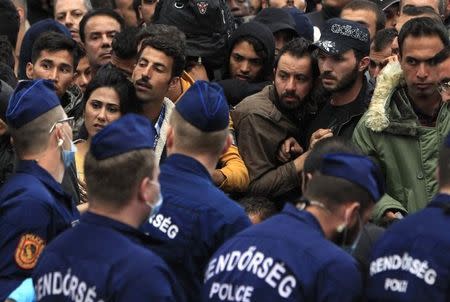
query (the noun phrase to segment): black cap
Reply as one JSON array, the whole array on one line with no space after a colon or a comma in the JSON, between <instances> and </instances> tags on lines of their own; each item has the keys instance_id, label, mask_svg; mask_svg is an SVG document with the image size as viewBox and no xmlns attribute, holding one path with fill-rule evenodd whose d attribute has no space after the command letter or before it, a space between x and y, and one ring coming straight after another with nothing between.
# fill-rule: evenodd
<instances>
[{"instance_id":1,"label":"black cap","mask_svg":"<svg viewBox=\"0 0 450 302\"><path fill-rule=\"evenodd\" d=\"M328 20L327 20L321 32L321 36L320 40L312 44L310 48L318 48L327 53L333 55L341 54L351 49L361 52L364 55L368 55L370 50L369 30L361 24L351 21L345 20L338 18L333 18Z\"/></svg>"}]
</instances>

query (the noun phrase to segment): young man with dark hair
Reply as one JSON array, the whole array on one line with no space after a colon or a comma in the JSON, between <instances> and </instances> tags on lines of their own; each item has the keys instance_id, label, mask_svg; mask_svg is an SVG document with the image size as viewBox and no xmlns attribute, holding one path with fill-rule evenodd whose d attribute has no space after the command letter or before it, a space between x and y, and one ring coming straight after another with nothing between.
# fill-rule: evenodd
<instances>
[{"instance_id":1,"label":"young man with dark hair","mask_svg":"<svg viewBox=\"0 0 450 302\"><path fill-rule=\"evenodd\" d=\"M303 145L305 140L304 135L304 130L315 109L310 98L318 72L315 59L311 55L308 49L310 43L303 39L294 39L285 46L281 51L275 66L275 77L274 84L266 86L262 91L248 97L235 107L231 114L235 125L237 141L241 155L249 171L250 182L249 189L250 194L257 195L263 195L269 198L283 203L291 197L299 196L300 173L302 169L304 159L306 155L293 154L284 162L280 162L276 155L278 149L286 137L293 137Z\"/></svg>"},{"instance_id":2,"label":"young man with dark hair","mask_svg":"<svg viewBox=\"0 0 450 302\"><path fill-rule=\"evenodd\" d=\"M232 35L229 40L229 52L226 61L226 70L223 77L224 80L217 82L223 87L225 95L230 105L236 105L244 98L261 90L264 86L268 85L273 76L273 66L275 46L273 36L269 28L258 22L251 22L242 24Z\"/></svg>"},{"instance_id":3,"label":"young man with dark hair","mask_svg":"<svg viewBox=\"0 0 450 302\"><path fill-rule=\"evenodd\" d=\"M87 55L83 48L80 47L79 56L79 61L75 71L74 78L74 84L78 86L82 92L83 93L84 93L87 86L91 80L92 78L92 72L88 59Z\"/></svg>"},{"instance_id":4,"label":"young man with dark hair","mask_svg":"<svg viewBox=\"0 0 450 302\"><path fill-rule=\"evenodd\" d=\"M107 8L90 11L86 14L80 22L79 28L80 40L84 45L91 67L95 70L100 66L108 63L111 61L112 53L112 41L116 33L120 32L124 26L124 20L119 14L112 10Z\"/></svg>"},{"instance_id":5,"label":"young man with dark hair","mask_svg":"<svg viewBox=\"0 0 450 302\"><path fill-rule=\"evenodd\" d=\"M171 114L166 144L168 156L161 168L160 180L164 203L159 214L151 217L141 228L158 242L152 248L163 258L175 272L189 301L199 301L199 294L207 262L214 252L227 240L251 224L243 209L216 187L212 180L211 176L216 167L220 155L227 150L231 143L231 139L228 128L229 122L229 110L221 88L217 84L204 81L196 81L180 98Z\"/></svg>"},{"instance_id":6,"label":"young man with dark hair","mask_svg":"<svg viewBox=\"0 0 450 302\"><path fill-rule=\"evenodd\" d=\"M30 277L41 253L46 245L62 232L76 224L79 215L71 196L64 192L61 184L65 170L70 166L74 158L75 148L72 142L72 129L70 125L71 120L66 114L61 106L51 81L44 80L22 81L11 97L6 116L17 157L19 161L15 172L3 186L0 192L0 245L1 249L0 266L0 300L4 301L13 290L20 285L23 280Z\"/></svg>"},{"instance_id":7,"label":"young man with dark hair","mask_svg":"<svg viewBox=\"0 0 450 302\"><path fill-rule=\"evenodd\" d=\"M366 110L370 101L372 89L366 79L365 72L370 62L369 55L370 44L369 33L366 27L356 22L335 18L327 21L323 29L321 39L313 45L317 52L321 83L325 92L325 103L315 119L311 124L308 131L308 137L314 140L320 137L327 137L332 135L343 136L350 139L357 123Z\"/></svg>"},{"instance_id":8,"label":"young man with dark hair","mask_svg":"<svg viewBox=\"0 0 450 302\"><path fill-rule=\"evenodd\" d=\"M154 133L148 120L135 114L127 114L103 129L93 137L85 162L85 174L89 199L89 211L82 216L77 227L63 234L48 246L40 258L33 275L37 301L57 300L62 301L71 301L75 297L86 300L94 297L98 301L141 301L145 300L160 301L183 301L175 277L161 258L149 249L151 240L137 229L148 217L157 214L162 202L158 177L159 169L152 150L153 146ZM70 291L66 290L63 282L57 282L58 275L66 276L69 270ZM48 280L53 280L51 289L46 286ZM109 254L105 258L105 250Z\"/></svg>"},{"instance_id":9,"label":"young man with dark hair","mask_svg":"<svg viewBox=\"0 0 450 302\"><path fill-rule=\"evenodd\" d=\"M438 301L448 301L450 297L447 286L450 281L450 264L448 260L448 250L450 246L450 238L447 230L450 226L449 220L450 198L450 136L447 135L439 152L437 171L438 187L437 193L428 204L426 208L394 224L387 229L383 237L377 242L372 254L370 268L370 277L367 291L368 301L397 301L401 302ZM445 71L447 78L450 74L447 61Z\"/></svg>"},{"instance_id":10,"label":"young man with dark hair","mask_svg":"<svg viewBox=\"0 0 450 302\"><path fill-rule=\"evenodd\" d=\"M381 30L385 28L386 18L384 14L378 7L375 3L367 0L354 0L345 6L341 12L340 17L345 20L353 21L361 24L367 27L369 31L371 42L374 38L376 33Z\"/></svg>"},{"instance_id":11,"label":"young man with dark hair","mask_svg":"<svg viewBox=\"0 0 450 302\"><path fill-rule=\"evenodd\" d=\"M158 138L155 143L155 150L156 158L158 162L165 158L165 148L166 136L169 125L169 117L174 107L173 102L166 97L169 88L177 84L177 80L182 74L185 64L185 43L184 34L175 27L159 24L150 25L155 28L154 33L150 33L140 44L137 63L133 71L132 80L136 89L137 100L140 107L140 113L147 117L151 121L155 128Z\"/></svg>"},{"instance_id":12,"label":"young man with dark hair","mask_svg":"<svg viewBox=\"0 0 450 302\"><path fill-rule=\"evenodd\" d=\"M377 86L372 99L370 108L360 121L354 132L353 140L363 153L375 158L382 168L386 181L386 194L375 208L374 215L377 222L383 219L392 220L422 209L437 191L437 183L435 177L435 168L438 157L438 146L450 129L450 108L447 103L443 103L441 96L436 88L439 80L434 57L449 44L447 31L442 23L426 17L419 17L406 22L398 36L400 63L386 66L382 78L378 77Z\"/></svg>"},{"instance_id":13,"label":"young man with dark hair","mask_svg":"<svg viewBox=\"0 0 450 302\"><path fill-rule=\"evenodd\" d=\"M370 58L370 62L368 70L370 75L371 79L376 80L379 73L388 63L392 61L397 60L397 53L394 52L392 45L397 36L397 33L395 29L384 29L377 32L374 39L371 44L370 52L369 56Z\"/></svg>"},{"instance_id":14,"label":"young man with dark hair","mask_svg":"<svg viewBox=\"0 0 450 302\"><path fill-rule=\"evenodd\" d=\"M379 171L369 158L352 154L338 153L324 156L319 170L310 181L302 200L295 205L287 204L281 213L270 218L241 232L227 242L213 255L205 272L205 280L202 292L202 301L237 301L241 293L250 301L361 301L363 290L361 276L356 262L350 255L338 247L351 246L357 241L363 225L369 218L373 205L383 193Z\"/></svg>"}]
</instances>

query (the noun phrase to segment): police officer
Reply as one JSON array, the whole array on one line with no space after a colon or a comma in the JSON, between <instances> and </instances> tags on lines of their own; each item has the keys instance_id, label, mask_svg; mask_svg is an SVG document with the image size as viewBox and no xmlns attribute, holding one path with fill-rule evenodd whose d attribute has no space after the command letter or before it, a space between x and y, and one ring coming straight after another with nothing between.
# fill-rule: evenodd
<instances>
[{"instance_id":1,"label":"police officer","mask_svg":"<svg viewBox=\"0 0 450 302\"><path fill-rule=\"evenodd\" d=\"M220 155L230 146L231 140L228 129L229 119L228 106L222 90L217 84L197 80L185 93L176 104L170 118L166 144L168 157L161 167L160 179L164 203L159 214L151 217L142 227L153 237L163 241L164 243L153 248L173 269L190 301L199 301L201 285L207 262L217 248L228 239L251 224L243 209L216 187L211 177Z\"/></svg>"},{"instance_id":2,"label":"police officer","mask_svg":"<svg viewBox=\"0 0 450 302\"><path fill-rule=\"evenodd\" d=\"M450 136L447 136L439 155L438 168L438 175L439 191L425 209L407 217L391 226L377 243L372 254L368 291L368 301L450 301L449 285L450 281L450 235L448 231L450 224Z\"/></svg>"},{"instance_id":3,"label":"police officer","mask_svg":"<svg viewBox=\"0 0 450 302\"><path fill-rule=\"evenodd\" d=\"M381 196L378 171L373 163L367 157L342 153L332 153L324 156L320 170L311 179L305 192L305 200L297 205L287 204L281 213L238 234L223 245L212 257L205 272L205 282L202 293L203 301L359 301L362 294L361 276L355 260L337 245L344 245L353 247L359 236L364 221L368 220L373 205Z\"/></svg>"},{"instance_id":4,"label":"police officer","mask_svg":"<svg viewBox=\"0 0 450 302\"><path fill-rule=\"evenodd\" d=\"M47 80L21 81L11 97L6 114L6 118L17 155L20 160L15 173L2 188L0 192L0 301L4 300L24 279L30 276L39 256L47 244L63 231L72 226L79 219L79 214L75 207L71 197L62 190L61 183L65 168L72 164L75 149L72 140L72 129L70 123L71 119L67 117L56 94L53 83Z\"/></svg>"},{"instance_id":5,"label":"police officer","mask_svg":"<svg viewBox=\"0 0 450 302\"><path fill-rule=\"evenodd\" d=\"M33 274L33 281L36 293L37 301L178 301L183 300L177 289L177 283L163 260L148 249L149 238L138 230L139 225L152 214L156 214L162 203L158 178L159 171L153 150L155 132L149 121L144 117L132 114L128 114L107 126L94 136L88 153L85 160L85 177L90 200L89 212L82 216L79 226L64 233L50 244L43 253Z\"/></svg>"}]
</instances>

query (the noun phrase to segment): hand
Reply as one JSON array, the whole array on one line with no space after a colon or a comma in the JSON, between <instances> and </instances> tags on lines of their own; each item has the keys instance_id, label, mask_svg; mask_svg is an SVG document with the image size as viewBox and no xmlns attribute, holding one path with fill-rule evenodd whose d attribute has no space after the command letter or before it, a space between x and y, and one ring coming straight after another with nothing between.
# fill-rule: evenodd
<instances>
[{"instance_id":1,"label":"hand","mask_svg":"<svg viewBox=\"0 0 450 302\"><path fill-rule=\"evenodd\" d=\"M197 63L193 65L192 66L188 72L190 76L195 80L193 81L202 80L209 81L209 79L205 68L203 64Z\"/></svg>"},{"instance_id":2,"label":"hand","mask_svg":"<svg viewBox=\"0 0 450 302\"><path fill-rule=\"evenodd\" d=\"M218 169L217 169L213 172L212 177L213 181L216 186L220 186L226 179L225 175Z\"/></svg>"},{"instance_id":3,"label":"hand","mask_svg":"<svg viewBox=\"0 0 450 302\"><path fill-rule=\"evenodd\" d=\"M299 155L303 153L303 149L299 144L293 137L289 137L282 143L279 149L277 154L277 158L280 162L285 163L295 158Z\"/></svg>"},{"instance_id":4,"label":"hand","mask_svg":"<svg viewBox=\"0 0 450 302\"><path fill-rule=\"evenodd\" d=\"M318 129L312 134L310 139L309 150L311 150L317 142L325 138L332 137L333 137L333 134L331 129Z\"/></svg>"}]
</instances>

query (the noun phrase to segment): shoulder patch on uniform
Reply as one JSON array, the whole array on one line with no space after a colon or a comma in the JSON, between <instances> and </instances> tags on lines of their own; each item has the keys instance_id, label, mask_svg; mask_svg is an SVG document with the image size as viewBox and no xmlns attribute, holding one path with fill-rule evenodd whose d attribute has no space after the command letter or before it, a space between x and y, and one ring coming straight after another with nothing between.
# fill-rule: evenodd
<instances>
[{"instance_id":1,"label":"shoulder patch on uniform","mask_svg":"<svg viewBox=\"0 0 450 302\"><path fill-rule=\"evenodd\" d=\"M24 234L21 238L15 252L15 260L18 266L23 269L32 269L36 265L37 261L45 246L45 241L37 235L33 234Z\"/></svg>"}]
</instances>

